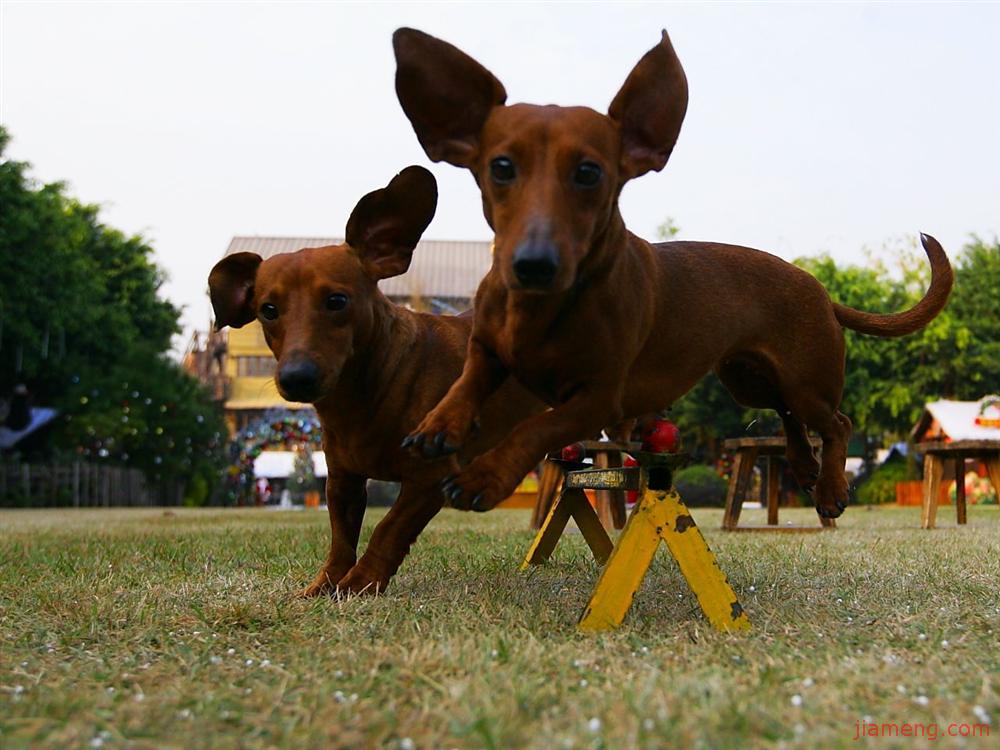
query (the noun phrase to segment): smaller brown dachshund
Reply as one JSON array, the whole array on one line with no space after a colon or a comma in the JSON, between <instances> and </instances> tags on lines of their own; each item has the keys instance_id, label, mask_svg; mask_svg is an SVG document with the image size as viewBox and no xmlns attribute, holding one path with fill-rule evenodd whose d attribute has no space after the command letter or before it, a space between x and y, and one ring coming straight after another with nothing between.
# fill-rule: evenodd
<instances>
[{"instance_id":1,"label":"smaller brown dachshund","mask_svg":"<svg viewBox=\"0 0 1000 750\"><path fill-rule=\"evenodd\" d=\"M208 282L217 326L240 327L259 319L268 345L278 361L276 380L280 394L289 401L314 403L323 429L323 446L328 468L326 494L331 530L329 557L302 596L383 591L420 533L442 506L439 482L456 467L451 460L424 461L399 448L402 439L446 393L462 370L472 323L470 316L437 316L412 312L390 302L378 289L377 281L406 272L418 240L434 216L437 199L436 183L429 171L413 165L403 170L384 188L365 195L353 210L346 227L346 244L300 250L264 259L253 253L235 253L223 259L212 270ZM461 465L500 440L517 423L544 406L512 382L486 404L478 433L458 457ZM366 504L366 480L372 478L402 482L398 499L374 531L365 553L357 559L357 547Z\"/></svg>"}]
</instances>

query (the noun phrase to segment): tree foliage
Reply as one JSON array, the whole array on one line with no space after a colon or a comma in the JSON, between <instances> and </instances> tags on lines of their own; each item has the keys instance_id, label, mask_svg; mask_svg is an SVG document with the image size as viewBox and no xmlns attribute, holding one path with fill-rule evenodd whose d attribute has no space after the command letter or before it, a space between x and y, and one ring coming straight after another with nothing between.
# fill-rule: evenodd
<instances>
[{"instance_id":1,"label":"tree foliage","mask_svg":"<svg viewBox=\"0 0 1000 750\"><path fill-rule=\"evenodd\" d=\"M153 250L141 236L128 236L99 222L99 208L69 198L63 183L36 185L28 175L29 165L4 157L9 135L0 127L0 253L4 259L0 283L0 396L9 394L17 383L27 384L35 404L57 407L61 421L45 448L49 453L76 455L141 467L152 479L167 476L184 479L195 473L213 473L221 456L224 426L203 388L168 356L172 336L178 332L179 310L158 294L164 277L152 259Z\"/></svg>"}]
</instances>

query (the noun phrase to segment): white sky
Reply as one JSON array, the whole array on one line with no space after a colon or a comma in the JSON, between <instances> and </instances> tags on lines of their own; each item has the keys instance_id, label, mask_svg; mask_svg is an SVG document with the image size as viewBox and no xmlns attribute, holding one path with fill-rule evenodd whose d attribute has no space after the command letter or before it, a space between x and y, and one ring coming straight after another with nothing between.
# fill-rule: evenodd
<instances>
[{"instance_id":1,"label":"white sky","mask_svg":"<svg viewBox=\"0 0 1000 750\"><path fill-rule=\"evenodd\" d=\"M185 308L185 326L205 328L211 311L205 294L207 274L234 234L339 235L356 200L411 162L430 167L439 180L440 210L425 236L440 239L487 239L476 185L462 169L428 162L395 98L390 33L400 25L414 26L452 42L490 68L506 86L511 102L582 104L604 111L633 65L667 27L690 80L691 106L668 168L626 186L621 207L629 228L650 240L665 217L674 217L684 238L726 241L758 247L787 258L829 251L840 261L864 261L863 250L922 230L935 235L953 255L972 231L992 238L1000 226L1000 4L894 5L481 4L19 3L0 0L0 119L14 136L9 156L33 162L35 177L68 182L77 198L102 204L106 223L148 237L171 278L164 293Z\"/></svg>"}]
</instances>

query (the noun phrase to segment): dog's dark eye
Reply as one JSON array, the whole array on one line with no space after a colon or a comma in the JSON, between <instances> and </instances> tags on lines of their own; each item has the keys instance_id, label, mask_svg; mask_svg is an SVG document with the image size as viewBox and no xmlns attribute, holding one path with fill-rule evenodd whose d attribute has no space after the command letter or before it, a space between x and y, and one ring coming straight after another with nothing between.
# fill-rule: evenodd
<instances>
[{"instance_id":1,"label":"dog's dark eye","mask_svg":"<svg viewBox=\"0 0 1000 750\"><path fill-rule=\"evenodd\" d=\"M340 311L346 308L349 300L346 294L338 293L330 294L326 301L326 306L328 310L335 311Z\"/></svg>"},{"instance_id":2,"label":"dog's dark eye","mask_svg":"<svg viewBox=\"0 0 1000 750\"><path fill-rule=\"evenodd\" d=\"M493 180L499 184L507 184L513 181L516 175L516 171L513 163L508 157L496 157L490 163L490 173Z\"/></svg>"},{"instance_id":3,"label":"dog's dark eye","mask_svg":"<svg viewBox=\"0 0 1000 750\"><path fill-rule=\"evenodd\" d=\"M278 308L274 304L268 303L263 303L260 308L260 316L267 320L272 321L278 318L279 314Z\"/></svg>"},{"instance_id":4,"label":"dog's dark eye","mask_svg":"<svg viewBox=\"0 0 1000 750\"><path fill-rule=\"evenodd\" d=\"M599 182L602 176L602 170L600 166L593 162L585 161L578 165L574 173L573 178L574 183L578 186L587 188L596 186Z\"/></svg>"}]
</instances>

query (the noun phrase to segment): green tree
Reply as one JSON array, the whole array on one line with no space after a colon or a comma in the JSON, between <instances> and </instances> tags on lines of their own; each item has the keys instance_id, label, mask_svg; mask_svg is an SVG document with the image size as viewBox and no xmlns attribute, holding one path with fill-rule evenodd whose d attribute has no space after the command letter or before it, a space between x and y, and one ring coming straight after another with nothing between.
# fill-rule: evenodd
<instances>
[{"instance_id":1,"label":"green tree","mask_svg":"<svg viewBox=\"0 0 1000 750\"><path fill-rule=\"evenodd\" d=\"M1000 244L973 238L953 260L956 281L948 305L927 327L911 335L895 339L881 339L846 330L847 372L842 410L851 417L858 433L875 436L881 441L904 437L913 426L926 402L940 398L975 400L1000 389L1000 294ZM837 302L876 312L895 312L912 306L926 291L930 275L926 259L914 240L903 246L888 246L895 268L873 258L865 269L855 266L839 268L828 258L802 259L796 262L818 278Z\"/></svg>"},{"instance_id":2,"label":"green tree","mask_svg":"<svg viewBox=\"0 0 1000 750\"><path fill-rule=\"evenodd\" d=\"M945 387L942 394L965 400L978 399L985 395L1000 393L1000 290L1000 240L996 236L989 242L973 235L956 262L954 291L946 311L954 320L952 357L942 358L938 361L944 370Z\"/></svg>"},{"instance_id":3,"label":"green tree","mask_svg":"<svg viewBox=\"0 0 1000 750\"><path fill-rule=\"evenodd\" d=\"M656 235L659 241L664 241L673 240L680 232L680 227L678 226L673 218L668 216L656 229Z\"/></svg>"},{"instance_id":4,"label":"green tree","mask_svg":"<svg viewBox=\"0 0 1000 750\"><path fill-rule=\"evenodd\" d=\"M159 295L164 273L152 262L152 249L142 237L126 235L101 223L97 207L82 204L67 195L63 183L37 185L28 177L28 165L4 157L9 135L0 127L0 254L5 259L0 277L0 396L9 394L17 383L27 384L35 403L57 407L61 420L45 449L50 455L69 454L141 467L151 478L185 478L200 473L213 479L220 461L225 432L221 418L201 386L168 357L171 338L178 330L179 310Z\"/></svg>"}]
</instances>

